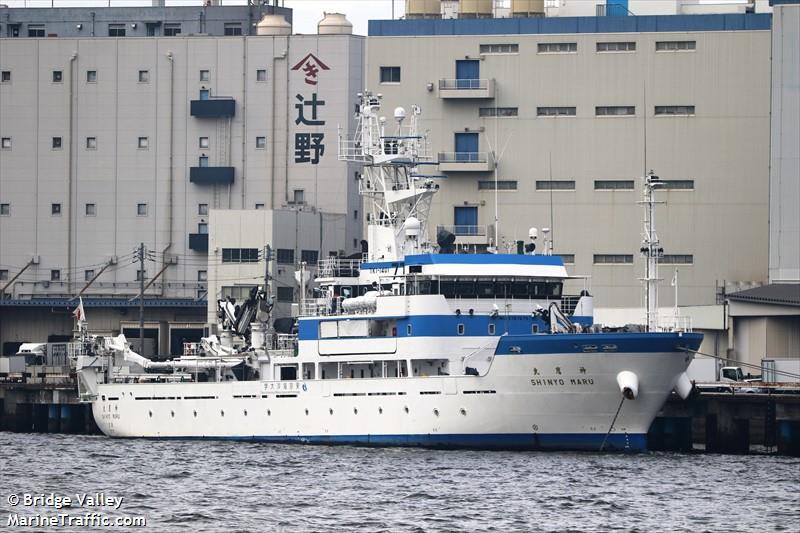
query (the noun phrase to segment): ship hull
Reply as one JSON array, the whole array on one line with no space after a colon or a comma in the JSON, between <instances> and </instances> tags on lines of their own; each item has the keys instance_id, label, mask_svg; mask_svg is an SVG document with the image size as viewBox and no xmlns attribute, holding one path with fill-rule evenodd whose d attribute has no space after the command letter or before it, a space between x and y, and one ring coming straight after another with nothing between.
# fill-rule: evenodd
<instances>
[{"instance_id":1,"label":"ship hull","mask_svg":"<svg viewBox=\"0 0 800 533\"><path fill-rule=\"evenodd\" d=\"M251 441L388 446L418 446L448 448L598 450L604 443L604 449L625 450L645 450L648 428L691 358L684 350L670 352L515 354L496 356L486 376L426 376L397 378L230 382L226 383L115 383L98 385L97 398L93 406L94 417L104 434L114 437L234 439ZM638 397L624 401L616 378L620 371L634 372L639 380Z\"/></svg>"}]
</instances>

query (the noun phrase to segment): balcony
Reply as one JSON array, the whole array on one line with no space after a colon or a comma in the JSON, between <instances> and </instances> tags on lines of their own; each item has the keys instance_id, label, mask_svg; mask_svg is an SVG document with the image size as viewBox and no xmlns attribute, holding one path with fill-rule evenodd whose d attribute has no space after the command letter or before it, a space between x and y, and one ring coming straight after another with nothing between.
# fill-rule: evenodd
<instances>
[{"instance_id":1,"label":"balcony","mask_svg":"<svg viewBox=\"0 0 800 533\"><path fill-rule=\"evenodd\" d=\"M206 233L190 233L189 236L189 249L200 252L207 252L209 247L209 235Z\"/></svg>"},{"instance_id":2,"label":"balcony","mask_svg":"<svg viewBox=\"0 0 800 533\"><path fill-rule=\"evenodd\" d=\"M440 79L438 92L439 98L448 99L492 99L495 95L495 79Z\"/></svg>"},{"instance_id":3,"label":"balcony","mask_svg":"<svg viewBox=\"0 0 800 533\"><path fill-rule=\"evenodd\" d=\"M190 106L190 114L195 117L200 118L208 118L231 117L235 116L235 100L231 98L213 98L215 99L192 100Z\"/></svg>"},{"instance_id":4,"label":"balcony","mask_svg":"<svg viewBox=\"0 0 800 533\"><path fill-rule=\"evenodd\" d=\"M494 170L495 166L495 161L492 152L440 152L438 156L439 170L443 172L489 172Z\"/></svg>"},{"instance_id":5,"label":"balcony","mask_svg":"<svg viewBox=\"0 0 800 533\"><path fill-rule=\"evenodd\" d=\"M190 182L200 185L217 184L232 184L234 180L234 167L190 167Z\"/></svg>"},{"instance_id":6,"label":"balcony","mask_svg":"<svg viewBox=\"0 0 800 533\"><path fill-rule=\"evenodd\" d=\"M439 230L444 230L454 234L456 237L456 245L489 245L494 237L494 225L455 225L447 226L441 225L437 227L437 235Z\"/></svg>"}]
</instances>

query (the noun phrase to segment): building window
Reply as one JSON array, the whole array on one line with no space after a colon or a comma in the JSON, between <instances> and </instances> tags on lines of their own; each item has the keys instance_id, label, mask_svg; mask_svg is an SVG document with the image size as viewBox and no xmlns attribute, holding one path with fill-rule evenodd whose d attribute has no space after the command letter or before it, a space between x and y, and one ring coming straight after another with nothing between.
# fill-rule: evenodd
<instances>
[{"instance_id":1,"label":"building window","mask_svg":"<svg viewBox=\"0 0 800 533\"><path fill-rule=\"evenodd\" d=\"M209 137L200 137L199 140L199 147L202 148L209 148L210 144L209 143Z\"/></svg>"},{"instance_id":2,"label":"building window","mask_svg":"<svg viewBox=\"0 0 800 533\"><path fill-rule=\"evenodd\" d=\"M4 149L5 150L10 150L12 147L12 141L11 137L3 137L1 138L0 139L0 148Z\"/></svg>"},{"instance_id":3,"label":"building window","mask_svg":"<svg viewBox=\"0 0 800 533\"><path fill-rule=\"evenodd\" d=\"M200 282L206 282L207 280L207 271L205 270L199 270L197 273L197 280Z\"/></svg>"},{"instance_id":4,"label":"building window","mask_svg":"<svg viewBox=\"0 0 800 533\"><path fill-rule=\"evenodd\" d=\"M304 194L304 190L302 189L295 189L293 192L293 204L303 204L305 203Z\"/></svg>"},{"instance_id":5,"label":"building window","mask_svg":"<svg viewBox=\"0 0 800 533\"><path fill-rule=\"evenodd\" d=\"M59 83L63 82L63 72L59 70L56 70L52 71L52 82L55 83Z\"/></svg>"},{"instance_id":6,"label":"building window","mask_svg":"<svg viewBox=\"0 0 800 533\"><path fill-rule=\"evenodd\" d=\"M163 36L177 36L181 34L181 23L165 23L163 29Z\"/></svg>"},{"instance_id":7,"label":"building window","mask_svg":"<svg viewBox=\"0 0 800 533\"><path fill-rule=\"evenodd\" d=\"M108 29L108 37L124 37L126 34L126 29L125 24L109 24Z\"/></svg>"},{"instance_id":8,"label":"building window","mask_svg":"<svg viewBox=\"0 0 800 533\"><path fill-rule=\"evenodd\" d=\"M694 190L694 180L661 180L661 189L670 190Z\"/></svg>"},{"instance_id":9,"label":"building window","mask_svg":"<svg viewBox=\"0 0 800 533\"><path fill-rule=\"evenodd\" d=\"M256 139L256 149L264 149L266 146L266 137L262 136L257 136Z\"/></svg>"},{"instance_id":10,"label":"building window","mask_svg":"<svg viewBox=\"0 0 800 533\"><path fill-rule=\"evenodd\" d=\"M53 281L60 281L61 279L61 271L58 269L52 269L50 272L50 280Z\"/></svg>"},{"instance_id":11,"label":"building window","mask_svg":"<svg viewBox=\"0 0 800 533\"><path fill-rule=\"evenodd\" d=\"M308 265L317 265L319 257L319 252L316 250L301 250L301 261L306 263Z\"/></svg>"},{"instance_id":12,"label":"building window","mask_svg":"<svg viewBox=\"0 0 800 533\"><path fill-rule=\"evenodd\" d=\"M201 89L199 92L199 99L202 100L209 100L210 98L210 91L207 89Z\"/></svg>"},{"instance_id":13,"label":"building window","mask_svg":"<svg viewBox=\"0 0 800 533\"><path fill-rule=\"evenodd\" d=\"M256 248L222 248L222 263L257 263L259 260L259 250Z\"/></svg>"},{"instance_id":14,"label":"building window","mask_svg":"<svg viewBox=\"0 0 800 533\"><path fill-rule=\"evenodd\" d=\"M354 220L358 220L359 214L359 213L358 209L355 209L353 213Z\"/></svg>"},{"instance_id":15,"label":"building window","mask_svg":"<svg viewBox=\"0 0 800 533\"><path fill-rule=\"evenodd\" d=\"M593 259L594 264L633 264L633 255L629 254L594 254Z\"/></svg>"},{"instance_id":16,"label":"building window","mask_svg":"<svg viewBox=\"0 0 800 533\"><path fill-rule=\"evenodd\" d=\"M691 105L673 105L669 106L655 106L655 115L658 116L672 115L673 116L690 116L695 115L695 106Z\"/></svg>"},{"instance_id":17,"label":"building window","mask_svg":"<svg viewBox=\"0 0 800 533\"><path fill-rule=\"evenodd\" d=\"M5 83L7 83L11 82L11 71L0 71L0 82Z\"/></svg>"},{"instance_id":18,"label":"building window","mask_svg":"<svg viewBox=\"0 0 800 533\"><path fill-rule=\"evenodd\" d=\"M481 44L479 47L480 54L515 54L519 52L519 45L515 43L510 43L506 44Z\"/></svg>"},{"instance_id":19,"label":"building window","mask_svg":"<svg viewBox=\"0 0 800 533\"><path fill-rule=\"evenodd\" d=\"M489 325L488 323L488 335L495 335L496 330L496 326L494 323L490 323Z\"/></svg>"},{"instance_id":20,"label":"building window","mask_svg":"<svg viewBox=\"0 0 800 533\"><path fill-rule=\"evenodd\" d=\"M93 269L86 269L84 273L84 277L85 281L91 281L93 278L95 273Z\"/></svg>"},{"instance_id":21,"label":"building window","mask_svg":"<svg viewBox=\"0 0 800 533\"><path fill-rule=\"evenodd\" d=\"M0 216L9 216L10 214L10 204L8 203L0 203Z\"/></svg>"},{"instance_id":22,"label":"building window","mask_svg":"<svg viewBox=\"0 0 800 533\"><path fill-rule=\"evenodd\" d=\"M493 180L479 180L478 183L478 190L517 190L518 186L518 182L514 180L499 180L496 182Z\"/></svg>"},{"instance_id":23,"label":"building window","mask_svg":"<svg viewBox=\"0 0 800 533\"><path fill-rule=\"evenodd\" d=\"M565 116L576 116L576 107L537 107L537 116L542 117Z\"/></svg>"},{"instance_id":24,"label":"building window","mask_svg":"<svg viewBox=\"0 0 800 533\"><path fill-rule=\"evenodd\" d=\"M204 222L200 222L199 224L198 222L198 234L204 235L208 234L208 223Z\"/></svg>"},{"instance_id":25,"label":"building window","mask_svg":"<svg viewBox=\"0 0 800 533\"><path fill-rule=\"evenodd\" d=\"M632 52L636 50L636 42L596 42L596 52Z\"/></svg>"},{"instance_id":26,"label":"building window","mask_svg":"<svg viewBox=\"0 0 800 533\"><path fill-rule=\"evenodd\" d=\"M198 166L204 168L209 166L209 160L208 156L200 156L198 160Z\"/></svg>"},{"instance_id":27,"label":"building window","mask_svg":"<svg viewBox=\"0 0 800 533\"><path fill-rule=\"evenodd\" d=\"M630 116L635 115L635 106L597 106L595 109L596 116Z\"/></svg>"},{"instance_id":28,"label":"building window","mask_svg":"<svg viewBox=\"0 0 800 533\"><path fill-rule=\"evenodd\" d=\"M62 137L52 137L52 145L51 143L52 149L62 149Z\"/></svg>"},{"instance_id":29,"label":"building window","mask_svg":"<svg viewBox=\"0 0 800 533\"><path fill-rule=\"evenodd\" d=\"M148 212L148 205L145 203L138 203L137 206L137 216L147 216Z\"/></svg>"},{"instance_id":30,"label":"building window","mask_svg":"<svg viewBox=\"0 0 800 533\"><path fill-rule=\"evenodd\" d=\"M282 302L292 302L294 297L294 292L292 287L277 287L277 301Z\"/></svg>"},{"instance_id":31,"label":"building window","mask_svg":"<svg viewBox=\"0 0 800 533\"><path fill-rule=\"evenodd\" d=\"M536 190L575 190L575 180L536 180Z\"/></svg>"},{"instance_id":32,"label":"building window","mask_svg":"<svg viewBox=\"0 0 800 533\"><path fill-rule=\"evenodd\" d=\"M655 49L659 52L663 51L667 52L682 51L692 51L696 50L696 41L657 41Z\"/></svg>"},{"instance_id":33,"label":"building window","mask_svg":"<svg viewBox=\"0 0 800 533\"><path fill-rule=\"evenodd\" d=\"M95 70L87 70L86 73L86 79L87 83L96 83L97 81L97 71Z\"/></svg>"},{"instance_id":34,"label":"building window","mask_svg":"<svg viewBox=\"0 0 800 533\"><path fill-rule=\"evenodd\" d=\"M141 149L147 149L149 146L149 141L148 137L138 137L138 148Z\"/></svg>"},{"instance_id":35,"label":"building window","mask_svg":"<svg viewBox=\"0 0 800 533\"><path fill-rule=\"evenodd\" d=\"M138 79L139 83L149 83L150 79L149 72L148 70L139 70L138 73Z\"/></svg>"},{"instance_id":36,"label":"building window","mask_svg":"<svg viewBox=\"0 0 800 533\"><path fill-rule=\"evenodd\" d=\"M594 180L594 186L595 190L634 190L634 180Z\"/></svg>"},{"instance_id":37,"label":"building window","mask_svg":"<svg viewBox=\"0 0 800 533\"><path fill-rule=\"evenodd\" d=\"M89 150L96 150L97 146L97 138L95 137L87 137L86 140L86 149Z\"/></svg>"},{"instance_id":38,"label":"building window","mask_svg":"<svg viewBox=\"0 0 800 533\"><path fill-rule=\"evenodd\" d=\"M266 82L267 80L267 71L264 69L258 69L256 72L256 81L259 82Z\"/></svg>"},{"instance_id":39,"label":"building window","mask_svg":"<svg viewBox=\"0 0 800 533\"><path fill-rule=\"evenodd\" d=\"M229 23L224 23L224 35L229 36L242 36L242 27L241 23L227 22Z\"/></svg>"},{"instance_id":40,"label":"building window","mask_svg":"<svg viewBox=\"0 0 800 533\"><path fill-rule=\"evenodd\" d=\"M483 107L479 109L479 117L514 117L518 116L518 107Z\"/></svg>"},{"instance_id":41,"label":"building window","mask_svg":"<svg viewBox=\"0 0 800 533\"><path fill-rule=\"evenodd\" d=\"M538 43L538 53L542 54L549 53L577 53L577 43L573 42L569 43Z\"/></svg>"},{"instance_id":42,"label":"building window","mask_svg":"<svg viewBox=\"0 0 800 533\"><path fill-rule=\"evenodd\" d=\"M229 297L237 302L241 302L247 300L251 291L256 286L250 285L237 285L233 286L223 286L221 289L221 297L224 299Z\"/></svg>"},{"instance_id":43,"label":"building window","mask_svg":"<svg viewBox=\"0 0 800 533\"><path fill-rule=\"evenodd\" d=\"M661 264L693 264L693 255L689 254L665 254L658 258L658 262Z\"/></svg>"},{"instance_id":44,"label":"building window","mask_svg":"<svg viewBox=\"0 0 800 533\"><path fill-rule=\"evenodd\" d=\"M399 83L401 80L401 67L397 66L380 66L380 83Z\"/></svg>"},{"instance_id":45,"label":"building window","mask_svg":"<svg viewBox=\"0 0 800 533\"><path fill-rule=\"evenodd\" d=\"M143 270L137 270L136 273L136 281L142 281L146 280L146 272Z\"/></svg>"},{"instance_id":46,"label":"building window","mask_svg":"<svg viewBox=\"0 0 800 533\"><path fill-rule=\"evenodd\" d=\"M209 70L200 70L199 73L199 80L203 82L208 82L209 80Z\"/></svg>"},{"instance_id":47,"label":"building window","mask_svg":"<svg viewBox=\"0 0 800 533\"><path fill-rule=\"evenodd\" d=\"M62 212L62 207L60 203L52 203L51 206L51 215L56 216L60 216Z\"/></svg>"},{"instance_id":48,"label":"building window","mask_svg":"<svg viewBox=\"0 0 800 533\"><path fill-rule=\"evenodd\" d=\"M198 215L205 216L209 215L209 204L205 203L201 203L199 204L198 205Z\"/></svg>"},{"instance_id":49,"label":"building window","mask_svg":"<svg viewBox=\"0 0 800 533\"><path fill-rule=\"evenodd\" d=\"M45 28L44 24L28 24L28 37L45 37Z\"/></svg>"},{"instance_id":50,"label":"building window","mask_svg":"<svg viewBox=\"0 0 800 533\"><path fill-rule=\"evenodd\" d=\"M276 253L277 259L278 264L294 264L294 249L277 249Z\"/></svg>"},{"instance_id":51,"label":"building window","mask_svg":"<svg viewBox=\"0 0 800 533\"><path fill-rule=\"evenodd\" d=\"M88 216L96 216L96 204L92 203L86 203L85 206L85 215Z\"/></svg>"},{"instance_id":52,"label":"building window","mask_svg":"<svg viewBox=\"0 0 800 533\"><path fill-rule=\"evenodd\" d=\"M256 203L255 205L255 209L258 210L262 210L265 208L265 204L263 203Z\"/></svg>"},{"instance_id":53,"label":"building window","mask_svg":"<svg viewBox=\"0 0 800 533\"><path fill-rule=\"evenodd\" d=\"M8 280L8 275L9 273L7 269L0 269L0 281L3 281Z\"/></svg>"},{"instance_id":54,"label":"building window","mask_svg":"<svg viewBox=\"0 0 800 533\"><path fill-rule=\"evenodd\" d=\"M464 335L465 331L465 327L463 323L459 324L457 324L457 334L460 335Z\"/></svg>"},{"instance_id":55,"label":"building window","mask_svg":"<svg viewBox=\"0 0 800 533\"><path fill-rule=\"evenodd\" d=\"M574 264L575 262L575 255L573 254L556 254L561 257L564 264Z\"/></svg>"}]
</instances>

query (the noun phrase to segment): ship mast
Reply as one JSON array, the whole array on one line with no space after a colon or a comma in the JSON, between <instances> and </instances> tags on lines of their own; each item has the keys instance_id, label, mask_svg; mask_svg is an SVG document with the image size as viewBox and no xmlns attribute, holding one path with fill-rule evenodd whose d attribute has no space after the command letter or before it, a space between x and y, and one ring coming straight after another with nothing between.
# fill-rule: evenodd
<instances>
[{"instance_id":1,"label":"ship mast","mask_svg":"<svg viewBox=\"0 0 800 533\"><path fill-rule=\"evenodd\" d=\"M658 284L661 280L658 276L658 262L663 253L655 227L655 205L666 202L655 200L655 190L663 185L658 176L654 175L652 169L643 179L643 200L639 203L644 205L643 239L640 251L646 260L644 278L639 279L644 282L645 294L645 310L647 331L655 331L659 330L658 311Z\"/></svg>"},{"instance_id":2,"label":"ship mast","mask_svg":"<svg viewBox=\"0 0 800 533\"><path fill-rule=\"evenodd\" d=\"M401 107L394 109L394 118L397 124L393 134L387 133L386 117L379 116L382 95L366 91L359 94L358 124L355 134L349 138L339 131L339 160L364 164L359 183L359 193L368 199L367 218L368 261L389 261L402 259L406 255L429 252L431 248L427 232L427 225L432 197L438 189L432 178L419 174L418 166L431 161L429 140L419 132L418 118L421 110L415 104L411 109L410 124L404 125L406 111Z\"/></svg>"}]
</instances>

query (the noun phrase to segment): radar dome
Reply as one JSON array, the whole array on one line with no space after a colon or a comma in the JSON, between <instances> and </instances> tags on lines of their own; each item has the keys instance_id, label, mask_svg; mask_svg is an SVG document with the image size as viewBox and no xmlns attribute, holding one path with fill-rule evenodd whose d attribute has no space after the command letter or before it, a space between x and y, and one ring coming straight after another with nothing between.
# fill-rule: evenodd
<instances>
[{"instance_id":1,"label":"radar dome","mask_svg":"<svg viewBox=\"0 0 800 533\"><path fill-rule=\"evenodd\" d=\"M398 121L400 122L405 119L406 115L406 110L402 107L396 107L394 111L394 118Z\"/></svg>"},{"instance_id":2,"label":"radar dome","mask_svg":"<svg viewBox=\"0 0 800 533\"><path fill-rule=\"evenodd\" d=\"M421 227L420 221L416 217L410 216L412 217L407 218L404 224L404 228L406 235L410 237L413 236L415 237L419 235Z\"/></svg>"}]
</instances>

